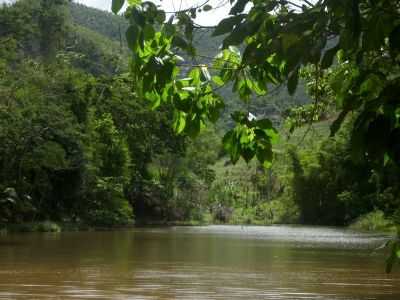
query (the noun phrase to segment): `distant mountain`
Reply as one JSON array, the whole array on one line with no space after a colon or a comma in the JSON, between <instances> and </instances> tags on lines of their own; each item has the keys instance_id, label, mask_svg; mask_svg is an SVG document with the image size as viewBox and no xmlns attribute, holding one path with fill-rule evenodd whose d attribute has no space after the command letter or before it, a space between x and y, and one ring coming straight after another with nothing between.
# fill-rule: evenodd
<instances>
[{"instance_id":1,"label":"distant mountain","mask_svg":"<svg viewBox=\"0 0 400 300\"><path fill-rule=\"evenodd\" d=\"M71 17L72 17L74 23L83 26L115 41L120 41L120 36L124 41L125 32L128 27L128 23L126 19L120 16L104 11L94 8L88 7L84 5L76 3L71 3L70 6Z\"/></svg>"}]
</instances>

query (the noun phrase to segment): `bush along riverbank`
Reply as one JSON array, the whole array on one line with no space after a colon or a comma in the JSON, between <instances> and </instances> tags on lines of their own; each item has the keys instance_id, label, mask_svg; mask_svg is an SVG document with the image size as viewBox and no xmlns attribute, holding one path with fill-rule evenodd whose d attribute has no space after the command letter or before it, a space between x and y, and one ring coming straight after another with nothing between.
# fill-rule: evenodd
<instances>
[{"instance_id":1,"label":"bush along riverbank","mask_svg":"<svg viewBox=\"0 0 400 300\"><path fill-rule=\"evenodd\" d=\"M124 230L136 227L159 226L159 227L170 226L198 226L221 225L236 225L259 226L298 224L298 212L294 212L294 215L288 216L287 212L282 211L283 208L273 209L273 202L270 208L262 211L267 211L268 215L258 212L259 208L254 208L250 210L240 209L233 210L228 212L216 211L214 215L208 213L204 214L201 220L175 221L169 220L144 220L129 224L122 226L98 226L77 222L73 223L69 222L55 222L49 221L9 224L0 226L0 235L11 233L30 233L34 232L45 233L54 233L80 231L95 231ZM382 233L396 234L400 228L396 227L396 222L386 217L382 211L377 210L361 216L349 225L347 227L352 230ZM283 220L291 220L292 222L283 223Z\"/></svg>"},{"instance_id":2,"label":"bush along riverbank","mask_svg":"<svg viewBox=\"0 0 400 300\"><path fill-rule=\"evenodd\" d=\"M45 221L37 222L17 223L0 226L0 234L17 233L31 233L35 232L44 233L57 233L64 232L87 231L97 231L122 230L132 228L136 225L132 224L127 224L123 226L105 226L93 225L82 223L61 222Z\"/></svg>"},{"instance_id":3,"label":"bush along riverbank","mask_svg":"<svg viewBox=\"0 0 400 300\"><path fill-rule=\"evenodd\" d=\"M349 225L350 229L366 231L381 232L396 233L398 229L394 221L386 217L384 213L379 210L374 211L361 216L359 218Z\"/></svg>"}]
</instances>

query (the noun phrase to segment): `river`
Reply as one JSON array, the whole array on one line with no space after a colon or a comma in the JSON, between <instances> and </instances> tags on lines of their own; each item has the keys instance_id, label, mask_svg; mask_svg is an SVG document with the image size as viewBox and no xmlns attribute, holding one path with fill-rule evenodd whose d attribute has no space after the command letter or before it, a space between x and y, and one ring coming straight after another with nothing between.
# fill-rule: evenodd
<instances>
[{"instance_id":1,"label":"river","mask_svg":"<svg viewBox=\"0 0 400 300\"><path fill-rule=\"evenodd\" d=\"M20 234L0 236L0 299L149 299L249 299L373 299L396 300L400 298L400 266L390 275L384 273L384 252L373 250L386 241L385 235L360 233L343 229L323 227L285 226L256 227L250 226L206 226L199 227L137 228L128 230L105 232L68 232L56 234Z\"/></svg>"}]
</instances>

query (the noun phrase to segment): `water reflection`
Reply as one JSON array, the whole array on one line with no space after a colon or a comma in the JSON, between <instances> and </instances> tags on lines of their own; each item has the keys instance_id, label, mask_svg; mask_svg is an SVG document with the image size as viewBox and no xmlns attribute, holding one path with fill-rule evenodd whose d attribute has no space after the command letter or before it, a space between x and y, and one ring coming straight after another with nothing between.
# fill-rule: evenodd
<instances>
[{"instance_id":1,"label":"water reflection","mask_svg":"<svg viewBox=\"0 0 400 300\"><path fill-rule=\"evenodd\" d=\"M127 231L50 234L27 234L0 237L0 299L245 299L400 299L400 272L389 275L384 274L383 253L372 251L388 237L376 234L364 234L335 228L275 226L267 227L212 226L208 227L181 227L136 229Z\"/></svg>"}]
</instances>

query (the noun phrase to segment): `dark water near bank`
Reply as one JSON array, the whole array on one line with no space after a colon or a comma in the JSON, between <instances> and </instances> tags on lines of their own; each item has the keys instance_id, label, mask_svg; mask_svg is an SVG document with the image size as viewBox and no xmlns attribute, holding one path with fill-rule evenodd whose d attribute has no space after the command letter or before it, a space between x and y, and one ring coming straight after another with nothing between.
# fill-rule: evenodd
<instances>
[{"instance_id":1,"label":"dark water near bank","mask_svg":"<svg viewBox=\"0 0 400 300\"><path fill-rule=\"evenodd\" d=\"M400 271L388 275L384 274L384 252L372 250L386 241L384 235L362 234L335 228L274 226L267 227L211 226L207 227L183 227L138 229L114 232L90 232L51 234L28 234L0 236L0 299L196 299L371 299L400 300Z\"/></svg>"}]
</instances>

